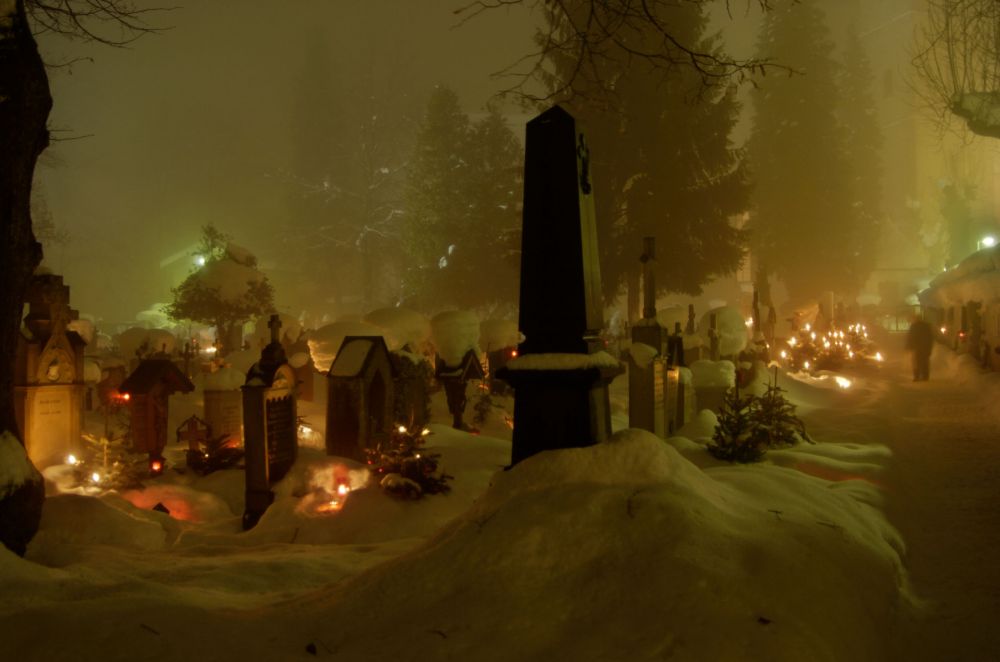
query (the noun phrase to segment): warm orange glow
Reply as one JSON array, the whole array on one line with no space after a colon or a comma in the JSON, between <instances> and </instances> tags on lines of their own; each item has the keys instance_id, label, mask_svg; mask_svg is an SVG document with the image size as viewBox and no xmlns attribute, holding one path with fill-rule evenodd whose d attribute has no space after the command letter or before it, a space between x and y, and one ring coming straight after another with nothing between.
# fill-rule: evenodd
<instances>
[{"instance_id":1,"label":"warm orange glow","mask_svg":"<svg viewBox=\"0 0 1000 662\"><path fill-rule=\"evenodd\" d=\"M130 394L128 393L125 393L121 394L121 399L125 401L129 401L130 399Z\"/></svg>"},{"instance_id":2,"label":"warm orange glow","mask_svg":"<svg viewBox=\"0 0 1000 662\"><path fill-rule=\"evenodd\" d=\"M512 358L516 358L518 355L518 353L516 349L512 350L511 351L511 356Z\"/></svg>"},{"instance_id":3,"label":"warm orange glow","mask_svg":"<svg viewBox=\"0 0 1000 662\"><path fill-rule=\"evenodd\" d=\"M162 461L158 460L153 460L150 464L151 473L156 474L160 474L163 469L163 465Z\"/></svg>"}]
</instances>

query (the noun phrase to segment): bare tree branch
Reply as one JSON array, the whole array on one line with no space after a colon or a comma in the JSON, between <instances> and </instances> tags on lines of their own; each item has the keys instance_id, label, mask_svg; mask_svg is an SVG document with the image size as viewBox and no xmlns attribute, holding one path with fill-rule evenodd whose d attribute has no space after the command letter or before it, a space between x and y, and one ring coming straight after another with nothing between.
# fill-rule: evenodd
<instances>
[{"instance_id":1,"label":"bare tree branch","mask_svg":"<svg viewBox=\"0 0 1000 662\"><path fill-rule=\"evenodd\" d=\"M172 10L176 7L139 8L130 0L26 0L26 10L30 18L36 36L51 33L122 48L145 34L158 33L170 29L148 23L146 19L162 12Z\"/></svg>"},{"instance_id":2,"label":"bare tree branch","mask_svg":"<svg viewBox=\"0 0 1000 662\"><path fill-rule=\"evenodd\" d=\"M538 48L494 75L513 79L513 84L505 91L529 102L545 102L577 96L613 95L615 81L604 78L603 70L608 63L625 57L629 64L641 63L654 68L667 69L678 66L691 67L701 76L704 85L745 81L770 69L792 72L790 67L760 58L736 59L720 51L685 42L677 38L666 17L671 9L686 3L704 5L713 0L475 0L454 10L461 25L491 10L520 6L531 12L541 11L546 19L534 38ZM768 11L772 0L726 0L726 11L732 18L734 5L742 5L747 13L752 10ZM546 63L554 57L559 59L572 58L574 64L561 79L555 80ZM542 88L550 91L540 94L533 90L532 83L545 83Z\"/></svg>"}]
</instances>

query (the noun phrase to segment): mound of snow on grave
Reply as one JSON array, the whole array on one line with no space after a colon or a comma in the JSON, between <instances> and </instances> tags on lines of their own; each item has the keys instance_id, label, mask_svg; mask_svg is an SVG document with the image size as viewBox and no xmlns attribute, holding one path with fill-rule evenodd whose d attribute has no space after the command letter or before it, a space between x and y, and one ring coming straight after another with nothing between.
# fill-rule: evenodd
<instances>
[{"instance_id":1,"label":"mound of snow on grave","mask_svg":"<svg viewBox=\"0 0 1000 662\"><path fill-rule=\"evenodd\" d=\"M734 386L736 374L735 365L729 360L715 361L701 359L691 363L690 368L693 386L697 388L720 387L728 388Z\"/></svg>"},{"instance_id":2,"label":"mound of snow on grave","mask_svg":"<svg viewBox=\"0 0 1000 662\"><path fill-rule=\"evenodd\" d=\"M716 329L719 336L719 355L724 356L736 355L744 349L748 342L748 332L744 317L738 308L731 306L722 306L711 310L703 315L698 324L697 332L703 339L706 346L710 345L710 338L709 333L711 316L715 314L716 322Z\"/></svg>"},{"instance_id":3,"label":"mound of snow on grave","mask_svg":"<svg viewBox=\"0 0 1000 662\"><path fill-rule=\"evenodd\" d=\"M508 347L515 347L521 342L521 335L516 321L503 319L489 319L483 321L480 325L479 346L488 352L502 349Z\"/></svg>"},{"instance_id":4,"label":"mound of snow on grave","mask_svg":"<svg viewBox=\"0 0 1000 662\"><path fill-rule=\"evenodd\" d=\"M447 366L458 366L467 352L472 349L478 353L478 343L480 331L480 322L476 314L470 311L449 311L436 315L431 321L432 337L437 353Z\"/></svg>"},{"instance_id":5,"label":"mound of snow on grave","mask_svg":"<svg viewBox=\"0 0 1000 662\"><path fill-rule=\"evenodd\" d=\"M224 391L239 389L246 381L246 373L228 365L205 376L203 382L203 390Z\"/></svg>"},{"instance_id":6,"label":"mound of snow on grave","mask_svg":"<svg viewBox=\"0 0 1000 662\"><path fill-rule=\"evenodd\" d=\"M398 350L408 344L415 350L422 348L431 338L431 326L427 317L410 309L390 307L374 310L364 317L364 321L368 323L383 329L386 342L390 350Z\"/></svg>"},{"instance_id":7,"label":"mound of snow on grave","mask_svg":"<svg viewBox=\"0 0 1000 662\"><path fill-rule=\"evenodd\" d=\"M176 337L167 330L159 329L147 329L139 327L133 327L119 334L116 339L120 355L129 360L137 356L137 352L144 348L146 353L159 352L164 351L169 354L174 351L176 344Z\"/></svg>"},{"instance_id":8,"label":"mound of snow on grave","mask_svg":"<svg viewBox=\"0 0 1000 662\"><path fill-rule=\"evenodd\" d=\"M718 660L886 660L885 633L893 628L904 582L897 535L879 512L857 496L861 488L833 484L780 467L761 465L699 469L650 433L631 429L593 447L548 452L535 456L500 474L477 505L423 548L329 590L296 615L310 625L308 632L345 659Z\"/></svg>"},{"instance_id":9,"label":"mound of snow on grave","mask_svg":"<svg viewBox=\"0 0 1000 662\"><path fill-rule=\"evenodd\" d=\"M346 336L383 336L384 332L381 328L364 322L354 321L339 321L321 327L310 334L308 344L313 361L317 369L322 372L328 371L343 341Z\"/></svg>"}]
</instances>

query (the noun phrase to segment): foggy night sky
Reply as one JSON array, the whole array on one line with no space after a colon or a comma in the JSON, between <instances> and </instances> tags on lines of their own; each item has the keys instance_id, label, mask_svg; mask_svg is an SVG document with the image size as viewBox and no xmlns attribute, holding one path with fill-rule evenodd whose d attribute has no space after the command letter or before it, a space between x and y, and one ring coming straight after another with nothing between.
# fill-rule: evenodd
<instances>
[{"instance_id":1,"label":"foggy night sky","mask_svg":"<svg viewBox=\"0 0 1000 662\"><path fill-rule=\"evenodd\" d=\"M198 1L151 18L149 23L173 27L160 35L146 35L126 49L75 43L49 36L38 40L49 65L84 56L95 60L49 70L54 106L49 123L55 139L89 136L52 143L36 176L57 227L71 233L69 244L47 248L45 264L67 278L73 308L109 321L129 320L155 303L169 301L169 287L179 283L187 269L161 270L160 261L197 243L202 224L213 223L257 254L266 270L269 249L288 212L280 176L291 155L290 132L296 89L309 46L327 40L337 67L371 66L374 77L384 77L388 67L426 94L436 82L457 90L468 113L476 113L504 83L489 77L531 49L532 22L529 13L520 9L492 11L458 28L453 10L465 4L460 0L303 0L279 4L257 0ZM276 302L281 309L281 288L276 288Z\"/></svg>"}]
</instances>

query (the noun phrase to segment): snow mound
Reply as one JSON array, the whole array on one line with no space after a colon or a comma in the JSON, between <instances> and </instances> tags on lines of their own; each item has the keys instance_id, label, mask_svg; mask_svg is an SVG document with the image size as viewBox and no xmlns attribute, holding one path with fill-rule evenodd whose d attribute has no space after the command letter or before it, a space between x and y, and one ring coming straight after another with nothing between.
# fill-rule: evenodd
<instances>
[{"instance_id":1,"label":"snow mound","mask_svg":"<svg viewBox=\"0 0 1000 662\"><path fill-rule=\"evenodd\" d=\"M703 409L690 421L689 421L676 433L678 437L683 437L692 440L711 440L718 422L718 418L713 411L707 409Z\"/></svg>"},{"instance_id":2,"label":"snow mound","mask_svg":"<svg viewBox=\"0 0 1000 662\"><path fill-rule=\"evenodd\" d=\"M250 369L260 358L261 353L259 349L248 349L228 353L224 358L225 363L233 369L245 376Z\"/></svg>"},{"instance_id":3,"label":"snow mound","mask_svg":"<svg viewBox=\"0 0 1000 662\"><path fill-rule=\"evenodd\" d=\"M709 333L711 316L716 315L716 326L719 337L719 352L721 356L735 355L742 351L747 345L749 336L744 317L738 308L731 306L722 306L706 312L701 318L698 324L697 331L707 347L710 343Z\"/></svg>"},{"instance_id":4,"label":"snow mound","mask_svg":"<svg viewBox=\"0 0 1000 662\"><path fill-rule=\"evenodd\" d=\"M409 309L393 307L378 309L365 316L364 321L384 330L387 344L390 350L400 349L408 344L415 349L419 348L430 340L431 332L431 326L429 320L423 315Z\"/></svg>"},{"instance_id":5,"label":"snow mound","mask_svg":"<svg viewBox=\"0 0 1000 662\"><path fill-rule=\"evenodd\" d=\"M186 486L165 484L166 485L151 485L139 490L130 490L123 493L121 497L140 510L150 510L160 502L167 508L171 518L184 521L201 522L230 518L235 515L228 504L215 494Z\"/></svg>"},{"instance_id":6,"label":"snow mound","mask_svg":"<svg viewBox=\"0 0 1000 662\"><path fill-rule=\"evenodd\" d=\"M517 322L503 319L489 319L483 321L480 326L479 345L488 352L510 347L515 347L520 343L521 337Z\"/></svg>"},{"instance_id":7,"label":"snow mound","mask_svg":"<svg viewBox=\"0 0 1000 662\"><path fill-rule=\"evenodd\" d=\"M163 329L147 329L140 327L133 327L119 334L116 339L120 354L127 359L135 358L138 352L145 344L145 352L148 353L164 351L169 354L174 352L176 345L176 337L170 332Z\"/></svg>"},{"instance_id":8,"label":"snow mound","mask_svg":"<svg viewBox=\"0 0 1000 662\"><path fill-rule=\"evenodd\" d=\"M682 334L686 326L688 317L688 311L686 307L676 306L672 306L658 310L656 314L656 320L668 333L672 334L675 332L676 324L680 323L680 327Z\"/></svg>"},{"instance_id":9,"label":"snow mound","mask_svg":"<svg viewBox=\"0 0 1000 662\"><path fill-rule=\"evenodd\" d=\"M96 332L96 328L92 320L85 319L76 319L70 321L67 326L68 330L76 332L88 345L92 345Z\"/></svg>"},{"instance_id":10,"label":"snow mound","mask_svg":"<svg viewBox=\"0 0 1000 662\"><path fill-rule=\"evenodd\" d=\"M710 387L734 387L736 372L735 366L730 360L714 361L703 359L692 362L690 366L693 386L697 388Z\"/></svg>"},{"instance_id":11,"label":"snow mound","mask_svg":"<svg viewBox=\"0 0 1000 662\"><path fill-rule=\"evenodd\" d=\"M343 341L346 336L384 336L384 331L380 328L369 323L354 321L339 321L324 326L311 333L308 342L311 356L317 369L324 373L328 371Z\"/></svg>"},{"instance_id":12,"label":"snow mound","mask_svg":"<svg viewBox=\"0 0 1000 662\"><path fill-rule=\"evenodd\" d=\"M462 359L469 350L474 350L478 353L478 342L480 331L480 323L476 314L470 311L449 311L436 315L431 321L432 337L437 353L447 366L456 366L460 364Z\"/></svg>"},{"instance_id":13,"label":"snow mound","mask_svg":"<svg viewBox=\"0 0 1000 662\"><path fill-rule=\"evenodd\" d=\"M31 554L46 557L51 553L65 553L60 548L70 545L108 545L133 549L152 550L162 549L167 541L167 532L157 518L166 516L153 511L143 512L116 495L110 494L100 498L74 494L60 494L46 498L39 530L30 546Z\"/></svg>"},{"instance_id":14,"label":"snow mound","mask_svg":"<svg viewBox=\"0 0 1000 662\"><path fill-rule=\"evenodd\" d=\"M222 391L234 390L241 387L245 383L246 374L230 366L226 366L205 376L203 382L203 390Z\"/></svg>"},{"instance_id":15,"label":"snow mound","mask_svg":"<svg viewBox=\"0 0 1000 662\"><path fill-rule=\"evenodd\" d=\"M903 581L896 534L875 509L821 480L774 466L726 467L701 471L664 442L644 431L629 430L593 447L541 453L498 475L484 497L465 515L423 548L317 595L309 609L296 615L341 656L350 659L494 659L483 652L502 651L502 659L729 660L886 659L885 633L892 629ZM661 627L639 627L653 615Z\"/></svg>"},{"instance_id":16,"label":"snow mound","mask_svg":"<svg viewBox=\"0 0 1000 662\"><path fill-rule=\"evenodd\" d=\"M41 480L41 476L29 460L23 446L10 431L6 430L0 434L0 500L27 483Z\"/></svg>"}]
</instances>

